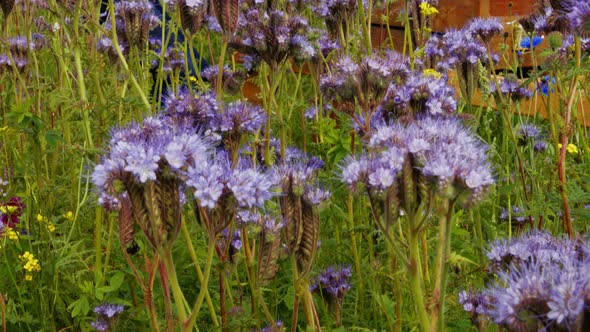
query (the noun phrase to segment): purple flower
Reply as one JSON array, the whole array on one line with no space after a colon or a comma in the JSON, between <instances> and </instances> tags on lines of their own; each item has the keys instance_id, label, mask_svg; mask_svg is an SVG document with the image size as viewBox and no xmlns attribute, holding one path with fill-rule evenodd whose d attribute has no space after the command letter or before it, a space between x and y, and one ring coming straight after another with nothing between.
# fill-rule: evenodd
<instances>
[{"instance_id":1,"label":"purple flower","mask_svg":"<svg viewBox=\"0 0 590 332\"><path fill-rule=\"evenodd\" d=\"M210 124L210 128L216 132L225 133L253 133L260 129L266 120L266 116L264 110L257 106L242 102L233 102L226 106L223 113L218 113Z\"/></svg>"},{"instance_id":2,"label":"purple flower","mask_svg":"<svg viewBox=\"0 0 590 332\"><path fill-rule=\"evenodd\" d=\"M350 267L341 267L339 268L330 266L319 275L315 283L310 287L312 291L316 291L321 292L323 296L327 296L331 299L341 301L345 294L350 290L351 286L349 282L350 278L352 275Z\"/></svg>"},{"instance_id":3,"label":"purple flower","mask_svg":"<svg viewBox=\"0 0 590 332\"><path fill-rule=\"evenodd\" d=\"M498 18L483 18L477 17L468 22L466 26L467 31L473 35L479 37L483 42L487 44L493 37L500 34L504 29L502 24Z\"/></svg>"},{"instance_id":4,"label":"purple flower","mask_svg":"<svg viewBox=\"0 0 590 332\"><path fill-rule=\"evenodd\" d=\"M219 199L221 196L225 187L226 178L227 176L226 171L220 164L207 164L205 165L199 165L199 167L189 168L187 175L186 185L194 190L194 196L199 202L201 206L211 209L215 208Z\"/></svg>"},{"instance_id":5,"label":"purple flower","mask_svg":"<svg viewBox=\"0 0 590 332\"><path fill-rule=\"evenodd\" d=\"M94 308L94 312L105 317L110 319L120 314L124 311L124 307L125 306L116 304L104 303Z\"/></svg>"},{"instance_id":6,"label":"purple flower","mask_svg":"<svg viewBox=\"0 0 590 332\"><path fill-rule=\"evenodd\" d=\"M223 91L224 91L230 94L237 94L240 90L242 84L245 77L244 73L241 71L232 71L228 66L224 66L222 76L222 81ZM218 74L219 70L218 66L209 66L202 72L202 76L208 80L211 85L212 89L216 90L216 86L218 78Z\"/></svg>"},{"instance_id":7,"label":"purple flower","mask_svg":"<svg viewBox=\"0 0 590 332\"><path fill-rule=\"evenodd\" d=\"M584 34L588 32L588 24L590 20L590 1L586 0L582 0L578 1L569 0L565 2L565 10L566 16L569 21L571 28L580 34Z\"/></svg>"},{"instance_id":8,"label":"purple flower","mask_svg":"<svg viewBox=\"0 0 590 332\"><path fill-rule=\"evenodd\" d=\"M499 85L501 94L511 99L516 102L522 99L527 99L531 97L533 93L527 87L521 86L517 80L515 76L508 76L500 81ZM494 93L498 94L497 89L496 82L492 82L490 86L490 91Z\"/></svg>"},{"instance_id":9,"label":"purple flower","mask_svg":"<svg viewBox=\"0 0 590 332\"><path fill-rule=\"evenodd\" d=\"M89 323L96 331L111 331L114 327L117 318L124 310L124 306L122 305L108 303L104 303L94 308L94 311L98 316L96 321Z\"/></svg>"},{"instance_id":10,"label":"purple flower","mask_svg":"<svg viewBox=\"0 0 590 332\"><path fill-rule=\"evenodd\" d=\"M201 164L209 158L210 144L199 135L195 133L191 133L192 129L180 126L173 126L169 119L163 118L146 118L142 123L132 123L126 127L113 131L111 140L104 158L96 167L92 175L93 183L103 192L110 194L122 194L114 183L118 180L122 181L126 186L133 182L137 181L140 185L145 183L149 180L154 181L158 180L163 169L169 168L178 176L182 175L180 171Z\"/></svg>"}]
</instances>

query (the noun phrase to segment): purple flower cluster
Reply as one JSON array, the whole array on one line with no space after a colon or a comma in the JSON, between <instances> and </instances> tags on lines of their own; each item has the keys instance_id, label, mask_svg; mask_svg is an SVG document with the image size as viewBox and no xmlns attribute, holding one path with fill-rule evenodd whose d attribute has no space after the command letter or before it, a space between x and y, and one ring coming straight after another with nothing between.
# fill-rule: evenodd
<instances>
[{"instance_id":1,"label":"purple flower cluster","mask_svg":"<svg viewBox=\"0 0 590 332\"><path fill-rule=\"evenodd\" d=\"M448 31L441 37L434 35L426 42L424 52L426 57L437 71L445 73L454 68L460 75L464 75L470 70L474 70L478 60L483 64L489 63L488 59L487 48L480 38L475 35L476 32L469 29L469 24L467 27L460 30L454 29Z\"/></svg>"},{"instance_id":2,"label":"purple flower cluster","mask_svg":"<svg viewBox=\"0 0 590 332\"><path fill-rule=\"evenodd\" d=\"M310 290L320 292L324 297L328 296L328 300L334 300L338 302L342 300L346 293L350 290L351 286L349 281L352 274L350 267L342 267L338 268L330 266L323 272L319 275L315 283L310 288Z\"/></svg>"},{"instance_id":3,"label":"purple flower cluster","mask_svg":"<svg viewBox=\"0 0 590 332\"><path fill-rule=\"evenodd\" d=\"M243 82L245 78L245 75L243 71L235 71L231 70L228 66L224 66L222 75L222 79L223 91L229 94L235 94L239 93ZM217 83L219 68L218 66L208 66L202 73L203 78L207 79L211 85L212 89L215 90L217 89L216 85Z\"/></svg>"},{"instance_id":4,"label":"purple flower cluster","mask_svg":"<svg viewBox=\"0 0 590 332\"><path fill-rule=\"evenodd\" d=\"M519 144L525 146L531 143L535 152L542 152L547 149L548 145L542 132L540 128L532 123L528 123L524 122L526 123L521 124L516 133L519 140Z\"/></svg>"},{"instance_id":5,"label":"purple flower cluster","mask_svg":"<svg viewBox=\"0 0 590 332\"><path fill-rule=\"evenodd\" d=\"M10 57L6 54L0 54L0 74L15 68L20 71L23 71L27 65L30 53L41 49L47 45L47 41L43 35L34 33L29 41L28 37L20 36L9 38L6 45L10 54Z\"/></svg>"},{"instance_id":6,"label":"purple flower cluster","mask_svg":"<svg viewBox=\"0 0 590 332\"><path fill-rule=\"evenodd\" d=\"M433 184L441 195L456 197L460 195L465 203L470 203L481 198L486 189L494 182L491 168L486 155L487 147L455 117L427 117L420 118L406 125L398 123L378 128L372 134L369 141L370 153L359 157L350 157L342 166L342 181L354 189L360 184L377 193L390 190L398 186L398 176L405 163L410 163L414 169L419 170L429 182Z\"/></svg>"},{"instance_id":7,"label":"purple flower cluster","mask_svg":"<svg viewBox=\"0 0 590 332\"><path fill-rule=\"evenodd\" d=\"M324 20L328 31L331 38L336 39L340 38L338 25L347 24L355 14L358 8L358 1L354 0L321 0L316 2L312 9L314 14L319 18Z\"/></svg>"},{"instance_id":8,"label":"purple flower cluster","mask_svg":"<svg viewBox=\"0 0 590 332\"><path fill-rule=\"evenodd\" d=\"M318 206L330 198L330 193L317 186L318 171L324 167L323 161L316 157L309 157L298 149L291 148L284 163L280 163L273 168L274 172L281 183L284 194L292 193L297 196L302 196L304 200L312 206Z\"/></svg>"},{"instance_id":9,"label":"purple flower cluster","mask_svg":"<svg viewBox=\"0 0 590 332\"><path fill-rule=\"evenodd\" d=\"M567 19L569 20L570 26L576 32L581 35L586 35L590 30L590 0L570 0L569 1L565 1L566 5L565 4L566 9L565 11Z\"/></svg>"},{"instance_id":10,"label":"purple flower cluster","mask_svg":"<svg viewBox=\"0 0 590 332\"><path fill-rule=\"evenodd\" d=\"M385 120L393 120L402 117L414 117L426 114L433 115L449 115L456 111L457 105L454 88L448 84L447 79L443 78L437 79L419 72L412 72L409 76L406 81L400 84L392 83L388 88L387 92L383 101L379 107L379 111Z\"/></svg>"},{"instance_id":11,"label":"purple flower cluster","mask_svg":"<svg viewBox=\"0 0 590 332\"><path fill-rule=\"evenodd\" d=\"M161 24L159 19L154 13L153 6L149 0L138 0L136 1L125 1L117 2L114 9L116 26L117 39L122 52L126 54L131 46L143 49L147 46L149 31ZM97 50L108 55L112 59L116 59L116 52L111 38L106 36L97 41ZM105 25L105 30L110 34L113 28L111 19L107 18Z\"/></svg>"},{"instance_id":12,"label":"purple flower cluster","mask_svg":"<svg viewBox=\"0 0 590 332\"><path fill-rule=\"evenodd\" d=\"M162 71L165 73L179 72L185 69L185 53L176 48L170 47L164 52L163 59ZM151 66L153 70L158 69L160 62L158 59L153 60ZM160 55L160 50L156 48L155 52ZM159 45L160 40L157 40Z\"/></svg>"},{"instance_id":13,"label":"purple flower cluster","mask_svg":"<svg viewBox=\"0 0 590 332\"><path fill-rule=\"evenodd\" d=\"M498 18L485 18L477 17L468 22L465 28L467 32L472 34L475 37L479 38L486 44L490 42L493 37L499 35L504 29L503 25Z\"/></svg>"},{"instance_id":14,"label":"purple flower cluster","mask_svg":"<svg viewBox=\"0 0 590 332\"><path fill-rule=\"evenodd\" d=\"M250 66L255 66L257 61L263 61L273 68L290 58L296 61L301 62L308 60L316 55L316 48L309 38L311 27L306 19L297 15L291 15L285 12L269 8L261 9L255 7L248 9L242 13L243 17L239 19L238 28L230 46L250 57Z\"/></svg>"},{"instance_id":15,"label":"purple flower cluster","mask_svg":"<svg viewBox=\"0 0 590 332\"><path fill-rule=\"evenodd\" d=\"M96 321L90 323L91 327L100 332L107 331L112 331L115 326L116 320L120 314L124 311L123 305L104 303L94 308L94 311L98 316Z\"/></svg>"},{"instance_id":16,"label":"purple flower cluster","mask_svg":"<svg viewBox=\"0 0 590 332\"><path fill-rule=\"evenodd\" d=\"M496 272L497 281L479 294L464 292L460 294L460 302L470 314L490 316L495 323L512 331L545 330L550 327L554 330L579 330L582 316L590 303L588 291L590 283L590 246L585 242L578 240L556 238L546 233L530 233L520 238L507 241L496 241L488 253L492 266L492 270Z\"/></svg>"},{"instance_id":17,"label":"purple flower cluster","mask_svg":"<svg viewBox=\"0 0 590 332\"><path fill-rule=\"evenodd\" d=\"M490 91L493 93L498 94L497 85L499 85L499 94L516 102L525 99L532 97L533 93L526 87L520 84L515 76L510 75L500 80L498 84L495 82L491 82L490 87Z\"/></svg>"},{"instance_id":18,"label":"purple flower cluster","mask_svg":"<svg viewBox=\"0 0 590 332\"><path fill-rule=\"evenodd\" d=\"M390 84L403 85L411 75L408 59L394 52L386 52L382 54L375 54L356 61L347 56L342 57L336 61L328 74L322 76L320 80L320 88L324 96L328 99L336 102L338 110L350 115L361 125L365 122L370 121L377 107L383 100ZM359 116L365 119L361 121L357 112L358 105L364 113Z\"/></svg>"},{"instance_id":19,"label":"purple flower cluster","mask_svg":"<svg viewBox=\"0 0 590 332\"><path fill-rule=\"evenodd\" d=\"M164 116L170 119L176 125L197 127L206 133L215 137L223 139L235 153L236 146L241 140L243 134L253 133L259 130L265 122L266 116L263 109L255 105L240 101L219 105L215 95L211 93L199 93L193 94L186 88L181 88L177 94L170 93L165 99L164 106ZM223 107L223 112L220 111L220 107Z\"/></svg>"},{"instance_id":20,"label":"purple flower cluster","mask_svg":"<svg viewBox=\"0 0 590 332\"><path fill-rule=\"evenodd\" d=\"M201 135L194 133L194 129L187 127L174 126L168 119L160 117L150 117L139 123L132 123L126 127L112 131L107 154L95 168L92 177L94 184L103 192L109 194L121 194L116 181L136 181L143 184L149 181L156 181L161 173L169 170L176 173L180 176L181 172L195 165L203 165L208 162L211 146Z\"/></svg>"},{"instance_id":21,"label":"purple flower cluster","mask_svg":"<svg viewBox=\"0 0 590 332\"><path fill-rule=\"evenodd\" d=\"M226 153L218 153L213 160L203 164L196 164L188 169L186 176L186 184L193 192L194 196L202 207L210 209L214 209L220 205L220 202L226 204L232 197L237 207L242 208L263 207L266 201L270 199L273 195L273 191L276 186L276 181L274 176L262 172L252 167L247 161L243 160L236 165L232 165L231 161Z\"/></svg>"}]
</instances>

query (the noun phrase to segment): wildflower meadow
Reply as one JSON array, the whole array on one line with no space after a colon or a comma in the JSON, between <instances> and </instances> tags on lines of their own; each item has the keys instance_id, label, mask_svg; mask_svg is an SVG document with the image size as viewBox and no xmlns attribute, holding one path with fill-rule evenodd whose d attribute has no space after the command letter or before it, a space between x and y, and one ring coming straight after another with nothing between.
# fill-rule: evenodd
<instances>
[{"instance_id":1,"label":"wildflower meadow","mask_svg":"<svg viewBox=\"0 0 590 332\"><path fill-rule=\"evenodd\" d=\"M453 1L445 0L0 0L0 331L518 331L590 331L590 81L590 0Z\"/></svg>"}]
</instances>

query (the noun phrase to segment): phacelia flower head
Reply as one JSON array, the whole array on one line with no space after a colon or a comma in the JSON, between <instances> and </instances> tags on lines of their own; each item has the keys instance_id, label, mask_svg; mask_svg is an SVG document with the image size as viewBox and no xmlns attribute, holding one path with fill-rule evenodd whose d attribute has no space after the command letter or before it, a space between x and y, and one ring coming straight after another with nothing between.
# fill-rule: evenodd
<instances>
[{"instance_id":1,"label":"phacelia flower head","mask_svg":"<svg viewBox=\"0 0 590 332\"><path fill-rule=\"evenodd\" d=\"M94 308L94 311L97 315L97 320L89 324L97 331L111 331L114 329L117 319L124 310L124 306L118 304L104 303Z\"/></svg>"},{"instance_id":2,"label":"phacelia flower head","mask_svg":"<svg viewBox=\"0 0 590 332\"><path fill-rule=\"evenodd\" d=\"M134 215L154 249L159 249L170 246L180 230L180 215L181 203L180 185L187 170L198 165L207 165L211 151L211 144L191 127L176 126L169 118L151 117L139 123L132 123L125 127L114 130L106 152L101 161L94 169L92 180L100 192L112 196L118 200L129 200ZM145 207L148 200L151 206Z\"/></svg>"},{"instance_id":3,"label":"phacelia flower head","mask_svg":"<svg viewBox=\"0 0 590 332\"><path fill-rule=\"evenodd\" d=\"M546 233L528 233L520 238L504 241L495 241L488 254L497 278L490 286L478 295L470 295L479 299L476 314L488 316L497 324L513 331L534 330L541 330L551 326L558 329L575 330L580 328L580 319L588 305L589 265L589 248L587 243L577 239L563 239L554 237ZM472 313L469 296L463 296L465 309Z\"/></svg>"},{"instance_id":4,"label":"phacelia flower head","mask_svg":"<svg viewBox=\"0 0 590 332\"><path fill-rule=\"evenodd\" d=\"M316 50L312 42L309 38L311 28L307 20L300 16L296 15L291 15L285 12L278 10L269 8L264 9L252 8L247 9L243 14L243 18L239 22L238 29L233 39L230 43L231 47L249 56L258 58L266 63L272 68L277 68L278 65L285 62L288 58L301 62L311 59L315 54Z\"/></svg>"},{"instance_id":5,"label":"phacelia flower head","mask_svg":"<svg viewBox=\"0 0 590 332\"><path fill-rule=\"evenodd\" d=\"M354 188L359 184L364 184L370 190L379 192L403 185L399 183L397 174L409 163L408 167L419 170L425 180L432 184L439 194L456 198L461 197L462 202L467 204L481 199L486 190L494 181L491 168L486 156L486 146L478 139L456 117L424 116L406 124L395 124L377 128L372 134L368 143L372 151L365 156L349 158L342 167L342 181Z\"/></svg>"},{"instance_id":6,"label":"phacelia flower head","mask_svg":"<svg viewBox=\"0 0 590 332\"><path fill-rule=\"evenodd\" d=\"M486 44L490 42L493 37L499 35L504 29L502 24L498 18L485 18L477 17L468 22L466 26L467 31L471 33L474 36L479 38Z\"/></svg>"},{"instance_id":7,"label":"phacelia flower head","mask_svg":"<svg viewBox=\"0 0 590 332\"><path fill-rule=\"evenodd\" d=\"M455 112L457 105L454 88L450 86L445 78L436 79L423 73L412 72L406 81L400 84L392 83L388 88L384 99L379 106L379 110L384 119L389 121L401 118L413 118L425 115L448 115Z\"/></svg>"},{"instance_id":8,"label":"phacelia flower head","mask_svg":"<svg viewBox=\"0 0 590 332\"><path fill-rule=\"evenodd\" d=\"M579 34L587 34L590 30L590 1L586 0L579 1L569 0L565 2L565 10L567 18L569 21L571 28Z\"/></svg>"},{"instance_id":9,"label":"phacelia flower head","mask_svg":"<svg viewBox=\"0 0 590 332\"><path fill-rule=\"evenodd\" d=\"M315 283L311 286L311 290L314 291L321 292L323 296L325 296L334 301L341 301L345 294L350 290L351 286L349 282L352 272L350 267L333 267L329 267L319 275Z\"/></svg>"},{"instance_id":10,"label":"phacelia flower head","mask_svg":"<svg viewBox=\"0 0 590 332\"><path fill-rule=\"evenodd\" d=\"M236 94L240 92L240 89L244 80L245 76L244 71L232 71L228 66L224 66L222 75L222 79L223 91L229 94ZM213 90L216 90L216 86L218 78L218 74L219 70L218 66L209 66L202 72L202 76L208 80Z\"/></svg>"},{"instance_id":11,"label":"phacelia flower head","mask_svg":"<svg viewBox=\"0 0 590 332\"><path fill-rule=\"evenodd\" d=\"M528 88L524 86L519 83L516 77L510 75L502 79L499 83L499 93L497 90L497 85L495 81L490 84L490 91L497 95L501 95L511 99L516 102L525 99L532 97L533 93Z\"/></svg>"}]
</instances>

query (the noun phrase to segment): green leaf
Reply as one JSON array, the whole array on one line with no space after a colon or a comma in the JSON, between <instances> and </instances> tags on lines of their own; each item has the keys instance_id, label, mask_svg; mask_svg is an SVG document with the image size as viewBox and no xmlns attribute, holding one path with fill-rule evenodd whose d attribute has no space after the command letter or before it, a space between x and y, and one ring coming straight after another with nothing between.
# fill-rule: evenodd
<instances>
[{"instance_id":1,"label":"green leaf","mask_svg":"<svg viewBox=\"0 0 590 332\"><path fill-rule=\"evenodd\" d=\"M125 277L125 273L124 273L120 271L118 272L117 272L110 278L109 282L111 290L111 291L115 291L119 289L122 285L124 281Z\"/></svg>"},{"instance_id":2,"label":"green leaf","mask_svg":"<svg viewBox=\"0 0 590 332\"><path fill-rule=\"evenodd\" d=\"M83 297L77 300L68 306L68 309L71 310L71 314L72 318L74 318L80 316L84 316L89 312L90 308L89 302L86 296Z\"/></svg>"}]
</instances>

